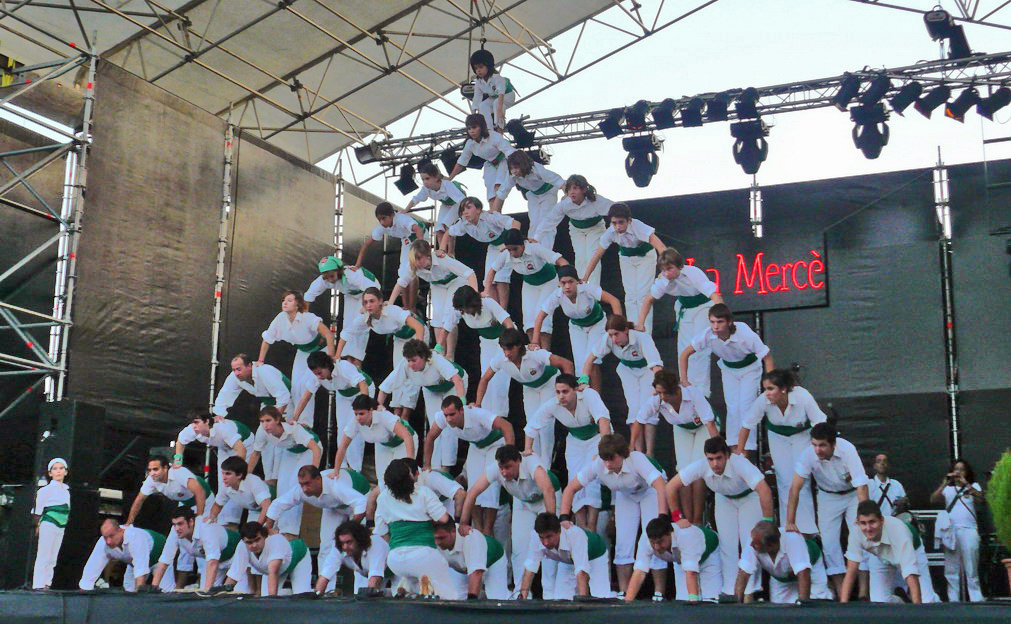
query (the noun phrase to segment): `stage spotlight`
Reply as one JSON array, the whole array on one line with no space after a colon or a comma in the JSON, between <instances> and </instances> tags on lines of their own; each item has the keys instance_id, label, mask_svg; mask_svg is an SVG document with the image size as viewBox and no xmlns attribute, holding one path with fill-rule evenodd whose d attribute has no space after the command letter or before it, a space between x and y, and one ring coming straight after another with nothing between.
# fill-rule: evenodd
<instances>
[{"instance_id":1,"label":"stage spotlight","mask_svg":"<svg viewBox=\"0 0 1011 624\"><path fill-rule=\"evenodd\" d=\"M847 72L844 75L839 91L830 100L835 107L841 111L845 111L852 100L858 95L861 83L859 77Z\"/></svg>"},{"instance_id":2,"label":"stage spotlight","mask_svg":"<svg viewBox=\"0 0 1011 624\"><path fill-rule=\"evenodd\" d=\"M892 87L891 81L887 75L881 74L872 80L868 87L859 97L860 103L864 105L870 105L878 103L888 92Z\"/></svg>"},{"instance_id":3,"label":"stage spotlight","mask_svg":"<svg viewBox=\"0 0 1011 624\"><path fill-rule=\"evenodd\" d=\"M381 152L377 142L373 141L366 145L354 148L355 155L360 164L367 164L378 160L381 156Z\"/></svg>"},{"instance_id":4,"label":"stage spotlight","mask_svg":"<svg viewBox=\"0 0 1011 624\"><path fill-rule=\"evenodd\" d=\"M737 96L736 111L739 118L744 119L755 119L758 117L757 104L759 98L757 90L753 86L745 89Z\"/></svg>"},{"instance_id":5,"label":"stage spotlight","mask_svg":"<svg viewBox=\"0 0 1011 624\"><path fill-rule=\"evenodd\" d=\"M977 106L977 113L987 119L992 121L995 113L1009 104L1011 104L1011 89L1005 86L1002 86L988 97L981 100Z\"/></svg>"},{"instance_id":6,"label":"stage spotlight","mask_svg":"<svg viewBox=\"0 0 1011 624\"><path fill-rule=\"evenodd\" d=\"M527 150L526 153L533 161L546 166L550 164L551 156L544 148L537 148L535 149Z\"/></svg>"},{"instance_id":7,"label":"stage spotlight","mask_svg":"<svg viewBox=\"0 0 1011 624\"><path fill-rule=\"evenodd\" d=\"M394 186L400 191L402 195L406 195L420 188L414 179L415 171L413 166L409 164L402 166L400 172L399 179L394 182Z\"/></svg>"},{"instance_id":8,"label":"stage spotlight","mask_svg":"<svg viewBox=\"0 0 1011 624\"><path fill-rule=\"evenodd\" d=\"M441 152L439 157L444 169L447 174L451 172L457 163L460 154L453 148L448 148Z\"/></svg>"},{"instance_id":9,"label":"stage spotlight","mask_svg":"<svg viewBox=\"0 0 1011 624\"><path fill-rule=\"evenodd\" d=\"M701 127L703 124L702 114L703 116L704 101L700 98L696 97L691 99L689 103L681 110L682 123L684 127Z\"/></svg>"},{"instance_id":10,"label":"stage spotlight","mask_svg":"<svg viewBox=\"0 0 1011 624\"><path fill-rule=\"evenodd\" d=\"M598 124L598 128L600 129L606 139L614 138L622 133L621 122L624 116L624 109L620 108L610 110L605 119Z\"/></svg>"},{"instance_id":11,"label":"stage spotlight","mask_svg":"<svg viewBox=\"0 0 1011 624\"><path fill-rule=\"evenodd\" d=\"M634 132L644 130L646 123L646 116L649 112L650 108L648 101L640 100L631 106L625 109L624 114L626 124L629 130Z\"/></svg>"},{"instance_id":12,"label":"stage spotlight","mask_svg":"<svg viewBox=\"0 0 1011 624\"><path fill-rule=\"evenodd\" d=\"M929 119L933 110L946 102L950 96L951 91L949 87L942 84L932 90L917 100L914 108L924 116Z\"/></svg>"},{"instance_id":13,"label":"stage spotlight","mask_svg":"<svg viewBox=\"0 0 1011 624\"><path fill-rule=\"evenodd\" d=\"M649 185L653 176L657 173L659 165L659 159L656 153L661 144L659 138L653 135L627 137L623 139L622 146L628 153L625 163L626 174L631 178L637 187L643 188Z\"/></svg>"},{"instance_id":14,"label":"stage spotlight","mask_svg":"<svg viewBox=\"0 0 1011 624\"><path fill-rule=\"evenodd\" d=\"M949 53L947 58L952 59L966 58L972 55L962 25L956 25L954 18L946 11L940 9L924 13L924 22L930 36L933 40L938 41L944 39L948 40Z\"/></svg>"},{"instance_id":15,"label":"stage spotlight","mask_svg":"<svg viewBox=\"0 0 1011 624\"><path fill-rule=\"evenodd\" d=\"M945 116L963 123L966 112L972 107L979 104L981 100L978 92L975 88L970 86L964 90L955 100L947 104L945 108Z\"/></svg>"},{"instance_id":16,"label":"stage spotlight","mask_svg":"<svg viewBox=\"0 0 1011 624\"><path fill-rule=\"evenodd\" d=\"M512 119L506 125L505 129L513 138L513 142L516 148L521 149L527 148L533 146L535 139L535 134L524 127L521 119Z\"/></svg>"},{"instance_id":17,"label":"stage spotlight","mask_svg":"<svg viewBox=\"0 0 1011 624\"><path fill-rule=\"evenodd\" d=\"M674 117L674 112L676 108L675 99L668 98L663 100L660 104L651 111L651 115L657 129L667 129L675 126Z\"/></svg>"},{"instance_id":18,"label":"stage spotlight","mask_svg":"<svg viewBox=\"0 0 1011 624\"><path fill-rule=\"evenodd\" d=\"M706 119L711 122L728 121L728 110L729 104L732 98L728 92L721 92L712 97L708 102L706 108Z\"/></svg>"},{"instance_id":19,"label":"stage spotlight","mask_svg":"<svg viewBox=\"0 0 1011 624\"><path fill-rule=\"evenodd\" d=\"M918 82L913 81L904 85L890 101L893 110L900 115L903 115L906 108L919 99L923 90L922 84Z\"/></svg>"},{"instance_id":20,"label":"stage spotlight","mask_svg":"<svg viewBox=\"0 0 1011 624\"><path fill-rule=\"evenodd\" d=\"M851 118L855 125L852 131L852 136L855 146L869 159L877 159L884 146L888 144L889 129L886 123L888 116L883 103L869 104L851 108Z\"/></svg>"},{"instance_id":21,"label":"stage spotlight","mask_svg":"<svg viewBox=\"0 0 1011 624\"><path fill-rule=\"evenodd\" d=\"M731 134L736 140L732 150L735 162L748 174L755 174L759 170L761 163L766 160L768 153L768 143L764 137L768 135L768 127L760 120L738 122L731 125Z\"/></svg>"}]
</instances>

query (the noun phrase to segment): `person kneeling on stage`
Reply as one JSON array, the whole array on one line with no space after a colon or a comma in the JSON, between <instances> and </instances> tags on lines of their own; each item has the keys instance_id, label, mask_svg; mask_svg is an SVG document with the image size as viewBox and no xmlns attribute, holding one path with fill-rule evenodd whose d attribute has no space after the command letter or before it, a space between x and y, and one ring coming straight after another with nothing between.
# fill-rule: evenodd
<instances>
[{"instance_id":1,"label":"person kneeling on stage","mask_svg":"<svg viewBox=\"0 0 1011 624\"><path fill-rule=\"evenodd\" d=\"M483 585L487 599L506 600L511 596L508 587L508 565L502 544L496 539L464 525L459 526L451 519L444 523L436 523L434 530L434 538L440 553L447 561L459 586L461 594L466 594L469 599L478 599Z\"/></svg>"},{"instance_id":2,"label":"person kneeling on stage","mask_svg":"<svg viewBox=\"0 0 1011 624\"><path fill-rule=\"evenodd\" d=\"M780 604L787 604L810 599L832 599L820 547L814 540L797 533L782 531L773 522L763 520L756 523L751 532L751 543L745 547L740 559L735 590L735 596L738 602L746 602L746 591L752 577L760 578L759 571L764 569L770 576L770 602Z\"/></svg>"},{"instance_id":3,"label":"person kneeling on stage","mask_svg":"<svg viewBox=\"0 0 1011 624\"><path fill-rule=\"evenodd\" d=\"M526 599L530 597L530 588L542 560L546 558L557 562L557 570L553 585L554 595L545 595L543 599L571 600L575 595L599 598L613 598L609 574L610 566L606 544L600 534L572 525L570 516L563 516L567 526L563 526L561 517L545 512L538 515L534 523L534 534L531 539L523 577L519 591L519 598Z\"/></svg>"},{"instance_id":4,"label":"person kneeling on stage","mask_svg":"<svg viewBox=\"0 0 1011 624\"><path fill-rule=\"evenodd\" d=\"M362 589L382 590L386 584L387 557L389 553L389 546L385 540L380 538L373 539L368 529L361 523L351 520L347 520L338 526L333 537L338 547L331 549L319 567L319 573L315 589L316 593L322 595L335 580L338 572L342 566L352 570L354 577L354 590L356 594Z\"/></svg>"},{"instance_id":5,"label":"person kneeling on stage","mask_svg":"<svg viewBox=\"0 0 1011 624\"><path fill-rule=\"evenodd\" d=\"M712 556L719 549L719 535L707 527L698 527L680 517L674 525L668 517L662 516L650 521L638 543L636 560L625 598L626 602L634 601L655 557L674 564L675 584L678 599L694 602L701 600L715 600L719 597L722 581L720 558Z\"/></svg>"},{"instance_id":6,"label":"person kneeling on stage","mask_svg":"<svg viewBox=\"0 0 1011 624\"><path fill-rule=\"evenodd\" d=\"M172 527L152 576L152 585L158 585L166 572L172 564L178 551L202 562L200 587L205 591L209 591L212 587L223 584L240 540L239 533L225 528L219 525L197 521L193 510L188 507L180 507L173 511L172 520ZM240 586L237 591L247 591L244 586Z\"/></svg>"},{"instance_id":7,"label":"person kneeling on stage","mask_svg":"<svg viewBox=\"0 0 1011 624\"><path fill-rule=\"evenodd\" d=\"M857 505L857 526L851 527L846 555L846 571L840 595L840 602L848 602L856 580L859 567L867 552L877 557L869 561L870 589L871 602L890 602L895 588L905 586L912 603L917 604L939 602L932 585L926 555L919 532L915 527L896 517L883 517L877 502L865 499Z\"/></svg>"},{"instance_id":8,"label":"person kneeling on stage","mask_svg":"<svg viewBox=\"0 0 1011 624\"><path fill-rule=\"evenodd\" d=\"M124 589L129 592L133 592L148 584L149 576L152 567L159 559L166 540L165 536L151 530L128 526L121 526L117 520L107 519L101 525L100 536L85 566L79 586L83 590L93 590L96 582L110 560L120 561L127 564L126 573L124 577ZM163 575L159 588L164 591L172 591L175 587L175 576L171 564Z\"/></svg>"},{"instance_id":9,"label":"person kneeling on stage","mask_svg":"<svg viewBox=\"0 0 1011 624\"><path fill-rule=\"evenodd\" d=\"M269 534L268 529L258 522L246 522L239 530L247 555L247 560L241 565L233 565L225 584L231 584L230 580L239 580L239 575L246 573L260 577L260 595L265 596L277 596L286 579L290 579L293 595L312 591L311 581L312 563L306 544L300 539L288 541L281 533ZM256 580L250 576L249 587L256 588Z\"/></svg>"}]
</instances>

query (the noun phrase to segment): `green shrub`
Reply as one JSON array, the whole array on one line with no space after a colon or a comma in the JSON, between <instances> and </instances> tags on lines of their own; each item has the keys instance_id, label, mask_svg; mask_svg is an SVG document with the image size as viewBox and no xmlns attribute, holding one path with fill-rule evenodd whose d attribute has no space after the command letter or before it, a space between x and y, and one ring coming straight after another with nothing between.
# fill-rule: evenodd
<instances>
[{"instance_id":1,"label":"green shrub","mask_svg":"<svg viewBox=\"0 0 1011 624\"><path fill-rule=\"evenodd\" d=\"M995 466L992 476L987 489L987 501L990 507L998 539L1007 549L1011 551L1011 450L1005 452Z\"/></svg>"}]
</instances>

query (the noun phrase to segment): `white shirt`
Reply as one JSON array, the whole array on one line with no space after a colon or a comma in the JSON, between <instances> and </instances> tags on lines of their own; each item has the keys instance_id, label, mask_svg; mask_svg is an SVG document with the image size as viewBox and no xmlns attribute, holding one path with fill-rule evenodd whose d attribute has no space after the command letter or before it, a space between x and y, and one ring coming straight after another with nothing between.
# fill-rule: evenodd
<instances>
[{"instance_id":1,"label":"white shirt","mask_svg":"<svg viewBox=\"0 0 1011 624\"><path fill-rule=\"evenodd\" d=\"M508 359L504 352L499 349L492 357L489 363L489 369L495 372L504 371L513 379L522 383L532 382L539 379L543 376L545 368L550 365L551 352L544 349L531 350L527 349L517 365Z\"/></svg>"},{"instance_id":2,"label":"white shirt","mask_svg":"<svg viewBox=\"0 0 1011 624\"><path fill-rule=\"evenodd\" d=\"M484 100L484 96L490 98L494 98L512 91L511 83L499 73L495 72L486 78L475 77L474 84L474 90L472 102L472 110L477 110L478 104Z\"/></svg>"},{"instance_id":3,"label":"white shirt","mask_svg":"<svg viewBox=\"0 0 1011 624\"><path fill-rule=\"evenodd\" d=\"M379 318L374 318L365 311L347 323L339 336L346 341L351 337L371 330L377 334L384 335L392 334L404 327L410 314L401 307L394 305L387 305L382 308Z\"/></svg>"},{"instance_id":4,"label":"white shirt","mask_svg":"<svg viewBox=\"0 0 1011 624\"><path fill-rule=\"evenodd\" d=\"M901 498L906 497L906 493L901 483L896 480L888 478L883 482L875 476L869 478L868 491L868 498L878 503L883 516L889 516L893 515L894 503Z\"/></svg>"},{"instance_id":5,"label":"white shirt","mask_svg":"<svg viewBox=\"0 0 1011 624\"><path fill-rule=\"evenodd\" d=\"M185 501L195 496L187 487L190 479L196 479L195 475L188 469L184 467L173 467L168 470L168 478L166 482L155 481L150 475L145 479L140 489L141 494L149 496L157 492L174 501Z\"/></svg>"},{"instance_id":6,"label":"white shirt","mask_svg":"<svg viewBox=\"0 0 1011 624\"><path fill-rule=\"evenodd\" d=\"M625 232L621 233L616 231L613 224L609 226L601 237L598 244L601 249L606 249L612 244L617 243L620 247L633 248L638 246L642 243L648 243L651 236L655 233L655 228L651 227L639 220L632 218Z\"/></svg>"},{"instance_id":7,"label":"white shirt","mask_svg":"<svg viewBox=\"0 0 1011 624\"><path fill-rule=\"evenodd\" d=\"M264 576L269 575L269 565L272 561L280 560L279 576L285 571L292 561L293 551L289 541L280 532L267 536L261 553L257 555L248 550L249 573Z\"/></svg>"},{"instance_id":8,"label":"white shirt","mask_svg":"<svg viewBox=\"0 0 1011 624\"><path fill-rule=\"evenodd\" d=\"M338 391L353 387L366 380L361 371L352 364L344 360L339 360L334 363L334 368L331 374L331 378L326 380L321 380L314 375L308 381L307 391L313 392L321 386L330 391Z\"/></svg>"},{"instance_id":9,"label":"white shirt","mask_svg":"<svg viewBox=\"0 0 1011 624\"><path fill-rule=\"evenodd\" d=\"M349 555L345 554L339 547L332 548L319 570L319 576L329 579L333 579L341 566L347 567L356 573L367 578L376 577L384 578L387 565L387 558L389 551L389 546L385 539L374 536L368 549L361 554L361 564Z\"/></svg>"},{"instance_id":10,"label":"white shirt","mask_svg":"<svg viewBox=\"0 0 1011 624\"><path fill-rule=\"evenodd\" d=\"M794 576L805 570L811 570L812 564L806 541L802 534L780 530L780 547L774 559L768 553L759 553L749 544L743 548L739 564L739 569L750 575L756 575L760 566L773 577L784 578Z\"/></svg>"},{"instance_id":11,"label":"white shirt","mask_svg":"<svg viewBox=\"0 0 1011 624\"><path fill-rule=\"evenodd\" d=\"M488 410L481 408L465 406L463 411L464 417L464 426L456 430L460 439L469 442L478 442L488 437L494 429L493 424L497 416ZM433 423L444 430L450 427L443 412L439 411L433 419Z\"/></svg>"},{"instance_id":12,"label":"white shirt","mask_svg":"<svg viewBox=\"0 0 1011 624\"><path fill-rule=\"evenodd\" d=\"M469 327L473 329L485 329L497 324L503 324L509 315L496 300L489 298L481 298L481 311L478 315L465 314L454 308L448 306L441 327L447 331L453 331L461 319Z\"/></svg>"},{"instance_id":13,"label":"white shirt","mask_svg":"<svg viewBox=\"0 0 1011 624\"><path fill-rule=\"evenodd\" d=\"M611 352L620 360L633 361L646 360L646 367L663 366L663 361L653 339L649 334L631 329L628 333L628 343L624 346L618 346L609 335L602 336L599 342L592 347L591 353L598 358L602 358Z\"/></svg>"},{"instance_id":14,"label":"white shirt","mask_svg":"<svg viewBox=\"0 0 1011 624\"><path fill-rule=\"evenodd\" d=\"M267 518L276 521L285 512L292 508L305 503L321 509L329 509L349 512L353 515L365 514L367 491L363 493L355 489L352 475L346 470L342 470L337 480L330 478L333 469L322 471L322 493L318 496L308 496L299 485L279 495L271 504L267 513Z\"/></svg>"},{"instance_id":15,"label":"white shirt","mask_svg":"<svg viewBox=\"0 0 1011 624\"><path fill-rule=\"evenodd\" d=\"M422 227L419 222L407 214L400 212L394 212L392 223L388 228L378 224L371 232L371 238L375 241L382 241L385 234L393 238L397 238L401 239L404 245L408 245L412 242L410 237L415 234L414 227Z\"/></svg>"},{"instance_id":16,"label":"white shirt","mask_svg":"<svg viewBox=\"0 0 1011 624\"><path fill-rule=\"evenodd\" d=\"M253 450L263 453L269 443L282 449L286 450L300 445L308 448L311 443L317 443L316 439L307 427L300 424L290 424L286 422L281 424L283 431L280 437L270 434L261 426L255 434Z\"/></svg>"},{"instance_id":17,"label":"white shirt","mask_svg":"<svg viewBox=\"0 0 1011 624\"><path fill-rule=\"evenodd\" d=\"M605 486L613 491L619 491L633 497L639 497L651 489L651 484L658 478L663 478L662 474L653 464L644 453L632 451L628 458L624 459L621 469L616 473L609 471L601 458L596 457L579 472L577 477L584 486L598 479Z\"/></svg>"},{"instance_id":18,"label":"white shirt","mask_svg":"<svg viewBox=\"0 0 1011 624\"><path fill-rule=\"evenodd\" d=\"M706 549L705 535L701 528L694 525L684 530L674 523L670 550L658 553L652 548L646 535L643 533L638 543L634 570L649 572L651 565L651 558L655 557L670 563L679 563L685 571L700 572L701 559Z\"/></svg>"},{"instance_id":19,"label":"white shirt","mask_svg":"<svg viewBox=\"0 0 1011 624\"><path fill-rule=\"evenodd\" d=\"M457 278L465 279L475 273L472 269L455 258L448 256L443 257L433 254L432 259L432 265L430 269L420 269L415 273L411 273L409 265L402 265L402 270L398 275L397 284L402 288L407 288L415 276L430 283L439 282L453 275Z\"/></svg>"},{"instance_id":20,"label":"white shirt","mask_svg":"<svg viewBox=\"0 0 1011 624\"><path fill-rule=\"evenodd\" d=\"M108 548L103 537L99 538L86 564L79 584L79 588L86 591L94 589L95 583L102 573L110 560L120 561L132 567L134 577L144 576L150 573L150 557L153 546L153 539L147 531L131 526L123 527L124 535L122 546L118 548Z\"/></svg>"},{"instance_id":21,"label":"white shirt","mask_svg":"<svg viewBox=\"0 0 1011 624\"><path fill-rule=\"evenodd\" d=\"M322 322L321 317L309 312L296 312L294 319L289 319L288 314L282 310L272 321L267 329L261 334L263 340L271 345L280 339L294 345L301 345L314 341L319 333L318 327Z\"/></svg>"},{"instance_id":22,"label":"white shirt","mask_svg":"<svg viewBox=\"0 0 1011 624\"><path fill-rule=\"evenodd\" d=\"M380 444L387 442L396 437L394 431L395 425L401 420L394 414L384 409L379 409L372 412L372 423L367 426L358 424L357 419L351 419L342 435L352 440L359 436L367 442Z\"/></svg>"},{"instance_id":23,"label":"white shirt","mask_svg":"<svg viewBox=\"0 0 1011 624\"><path fill-rule=\"evenodd\" d=\"M527 571L536 573L543 559L546 558L564 563L573 565L573 574L582 572L590 574L588 544L589 540L586 530L574 525L568 529L562 528L560 535L558 547L554 549L546 548L535 531L531 531L528 554L524 566Z\"/></svg>"},{"instance_id":24,"label":"white shirt","mask_svg":"<svg viewBox=\"0 0 1011 624\"><path fill-rule=\"evenodd\" d=\"M40 488L36 495L35 507L32 513L35 515L42 515L47 507L70 504L69 487L64 483L52 479L48 484Z\"/></svg>"},{"instance_id":25,"label":"white shirt","mask_svg":"<svg viewBox=\"0 0 1011 624\"><path fill-rule=\"evenodd\" d=\"M281 371L267 363L252 367L251 381L240 381L234 372L230 373L218 393L213 406L213 413L218 416L227 416L227 409L232 406L243 389L257 397L273 397L278 407L287 406L290 402L290 391L284 382Z\"/></svg>"},{"instance_id":26,"label":"white shirt","mask_svg":"<svg viewBox=\"0 0 1011 624\"><path fill-rule=\"evenodd\" d=\"M533 438L537 436L536 432L543 427L553 427L554 420L558 420L561 424L570 429L596 423L602 419L610 420L610 415L599 394L594 390L587 388L577 393L577 402L575 413L570 412L567 408L558 403L557 399L548 401L540 408L534 418L529 419L524 429L525 434Z\"/></svg>"},{"instance_id":27,"label":"white shirt","mask_svg":"<svg viewBox=\"0 0 1011 624\"><path fill-rule=\"evenodd\" d=\"M477 530L471 530L467 536L461 535L457 527L455 545L450 549L439 548L440 554L447 560L449 567L459 573L466 574L477 571L487 570L488 548L488 542L485 536Z\"/></svg>"},{"instance_id":28,"label":"white shirt","mask_svg":"<svg viewBox=\"0 0 1011 624\"><path fill-rule=\"evenodd\" d=\"M270 500L271 496L269 488L261 478L252 474L247 474L241 481L238 489L227 487L222 487L215 497L215 503L222 507L230 500L245 509L259 512L261 504L266 500Z\"/></svg>"},{"instance_id":29,"label":"white shirt","mask_svg":"<svg viewBox=\"0 0 1011 624\"><path fill-rule=\"evenodd\" d=\"M430 360L426 362L425 367L420 371L416 371L411 368L406 358L401 360L387 378L380 384L379 389L384 392L391 393L397 388L407 385L412 385L416 387L424 387L437 385L450 380L455 376L462 376L454 364L440 354L433 352Z\"/></svg>"},{"instance_id":30,"label":"white shirt","mask_svg":"<svg viewBox=\"0 0 1011 624\"><path fill-rule=\"evenodd\" d=\"M654 415L659 415L671 425L692 424L702 424L716 420L712 408L702 391L696 386L681 387L681 401L679 409L675 410L672 405L662 400L659 395L652 395L640 408L635 420L641 423L650 423Z\"/></svg>"},{"instance_id":31,"label":"white shirt","mask_svg":"<svg viewBox=\"0 0 1011 624\"><path fill-rule=\"evenodd\" d=\"M686 265L680 269L680 274L673 280L669 280L660 273L649 290L651 295L654 299L661 299L664 295L679 296L691 296L700 294L710 297L716 292L716 286L708 277L702 269L692 265Z\"/></svg>"},{"instance_id":32,"label":"white shirt","mask_svg":"<svg viewBox=\"0 0 1011 624\"><path fill-rule=\"evenodd\" d=\"M600 286L591 283L577 285L577 294L574 302L563 294L560 287L547 295L542 301L542 309L549 317L557 307L561 306L563 312L568 318L583 319L589 316L601 299L603 291Z\"/></svg>"},{"instance_id":33,"label":"white shirt","mask_svg":"<svg viewBox=\"0 0 1011 624\"><path fill-rule=\"evenodd\" d=\"M845 557L848 561L862 562L864 557L864 551L872 553L887 564L898 567L903 578L913 575L919 575L919 570L916 553L910 528L900 519L886 515L883 519L882 533L879 541L872 542L865 538L858 526L854 525L850 527L847 550Z\"/></svg>"},{"instance_id":34,"label":"white shirt","mask_svg":"<svg viewBox=\"0 0 1011 624\"><path fill-rule=\"evenodd\" d=\"M741 360L750 354L754 354L759 360L769 353L769 347L764 344L761 339L752 329L742 322L734 322L736 329L725 342L718 338L712 329L706 329L693 339L691 345L697 351L709 349L721 359L719 366L725 368L722 360L736 362Z\"/></svg>"},{"instance_id":35,"label":"white shirt","mask_svg":"<svg viewBox=\"0 0 1011 624\"><path fill-rule=\"evenodd\" d=\"M546 469L537 455L523 456L520 465L519 474L516 480L508 480L503 477L497 463L489 463L484 473L490 483L498 483L513 497L527 503L537 503L543 501L543 494L535 479L535 475L538 468Z\"/></svg>"},{"instance_id":36,"label":"white shirt","mask_svg":"<svg viewBox=\"0 0 1011 624\"><path fill-rule=\"evenodd\" d=\"M363 291L370 287L380 288L380 283L375 279L370 278L363 270L351 270L350 267L346 267L340 279L334 282L330 282L323 279L322 275L315 278L306 291L303 298L307 303L311 303L328 289L350 296L360 296ZM357 313L357 310L349 312Z\"/></svg>"},{"instance_id":37,"label":"white shirt","mask_svg":"<svg viewBox=\"0 0 1011 624\"><path fill-rule=\"evenodd\" d=\"M752 408L745 416L742 426L754 430L758 427L763 418L768 418L770 423L774 425L797 427L804 426L808 422L811 426L827 421L827 417L822 411L809 391L799 386L795 386L787 393L788 404L784 413L777 404L771 403L763 392L755 401Z\"/></svg>"},{"instance_id":38,"label":"white shirt","mask_svg":"<svg viewBox=\"0 0 1011 624\"><path fill-rule=\"evenodd\" d=\"M510 269L521 275L530 275L538 272L547 264L554 265L558 259L562 257L559 253L552 251L541 244L528 241L524 243L523 253L518 257L513 257L508 250L504 249L493 257L491 268L500 273L504 269Z\"/></svg>"},{"instance_id":39,"label":"white shirt","mask_svg":"<svg viewBox=\"0 0 1011 624\"><path fill-rule=\"evenodd\" d=\"M415 196L410 200L415 204L419 204L429 199L442 202L446 205L454 206L459 204L459 202L466 198L466 193L460 183L455 181L451 181L442 178L438 189L432 189L423 185ZM453 223L446 223L445 227Z\"/></svg>"},{"instance_id":40,"label":"white shirt","mask_svg":"<svg viewBox=\"0 0 1011 624\"><path fill-rule=\"evenodd\" d=\"M174 529L170 530L158 562L167 565L173 565L177 551L209 561L216 560L221 561L222 551L226 549L228 544L228 532L222 525L205 523L198 519L194 524L193 532L190 539L180 539Z\"/></svg>"},{"instance_id":41,"label":"white shirt","mask_svg":"<svg viewBox=\"0 0 1011 624\"><path fill-rule=\"evenodd\" d=\"M977 528L977 519L974 500L967 490L953 506L950 504L955 500L955 496L958 490L955 486L946 486L942 491L945 501L945 509L951 508L949 515L951 526L956 527ZM982 491L979 483L972 483L971 488L977 491Z\"/></svg>"},{"instance_id":42,"label":"white shirt","mask_svg":"<svg viewBox=\"0 0 1011 624\"><path fill-rule=\"evenodd\" d=\"M451 236L458 237L466 234L480 242L490 243L496 239L506 230L511 228L513 223L512 217L498 213L484 211L480 213L477 223L473 224L461 218L449 228L448 232Z\"/></svg>"},{"instance_id":43,"label":"white shirt","mask_svg":"<svg viewBox=\"0 0 1011 624\"><path fill-rule=\"evenodd\" d=\"M490 163L501 155L503 160L516 150L503 135L489 128L488 132L489 136L476 142L468 136L457 162L460 166L467 167L471 161L471 157L475 155Z\"/></svg>"},{"instance_id":44,"label":"white shirt","mask_svg":"<svg viewBox=\"0 0 1011 624\"><path fill-rule=\"evenodd\" d=\"M184 446L196 441L203 443L216 448L219 454L219 460L236 455L233 448L236 443L243 440L235 422L226 419L212 424L208 436L200 435L195 432L192 424L188 425L180 431L177 437L177 441Z\"/></svg>"},{"instance_id":45,"label":"white shirt","mask_svg":"<svg viewBox=\"0 0 1011 624\"><path fill-rule=\"evenodd\" d=\"M868 480L857 451L853 444L842 438L837 438L835 448L832 457L826 460L822 460L817 457L813 446L809 446L799 455L795 470L796 474L806 479L813 475L820 489L831 492L839 492L848 490L867 484Z\"/></svg>"},{"instance_id":46,"label":"white shirt","mask_svg":"<svg viewBox=\"0 0 1011 624\"><path fill-rule=\"evenodd\" d=\"M760 482L764 481L764 477L760 470L743 456L732 453L728 459L723 474L716 474L709 465L707 458L702 458L690 463L678 473L683 484L687 486L702 478L710 490L725 496L736 496L749 489L754 490Z\"/></svg>"},{"instance_id":47,"label":"white shirt","mask_svg":"<svg viewBox=\"0 0 1011 624\"><path fill-rule=\"evenodd\" d=\"M564 180L561 176L554 172L549 170L539 163L533 161L530 174L526 176L516 177L510 174L507 178L505 183L501 185L497 195L500 199L505 199L508 194L515 186L527 192L535 192L542 188L544 184L549 184L553 192L559 189L564 185Z\"/></svg>"},{"instance_id":48,"label":"white shirt","mask_svg":"<svg viewBox=\"0 0 1011 624\"><path fill-rule=\"evenodd\" d=\"M431 489L416 483L410 502L400 500L392 496L388 489L382 489L378 497L375 517L376 523L373 535L380 536L389 532L389 524L399 521L410 521L414 522L437 521L447 514L445 507L436 494Z\"/></svg>"},{"instance_id":49,"label":"white shirt","mask_svg":"<svg viewBox=\"0 0 1011 624\"><path fill-rule=\"evenodd\" d=\"M463 489L463 486L445 472L432 470L434 471L423 471L419 472L417 483L428 488L447 502L452 502L457 492Z\"/></svg>"},{"instance_id":50,"label":"white shirt","mask_svg":"<svg viewBox=\"0 0 1011 624\"><path fill-rule=\"evenodd\" d=\"M576 204L567 196L563 197L556 205L544 213L537 232L532 238L539 240L546 234L557 228L563 218L567 216L571 219L578 219L583 220L595 217L606 217L613 202L597 194L595 200L590 200L587 196L581 204Z\"/></svg>"}]
</instances>

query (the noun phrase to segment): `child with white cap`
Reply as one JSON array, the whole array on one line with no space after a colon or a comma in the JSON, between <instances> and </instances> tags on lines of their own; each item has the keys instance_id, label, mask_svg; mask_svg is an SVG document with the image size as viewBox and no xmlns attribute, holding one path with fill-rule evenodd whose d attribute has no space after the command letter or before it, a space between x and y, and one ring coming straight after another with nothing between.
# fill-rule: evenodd
<instances>
[{"instance_id":1,"label":"child with white cap","mask_svg":"<svg viewBox=\"0 0 1011 624\"><path fill-rule=\"evenodd\" d=\"M50 460L47 466L47 472L51 481L37 492L33 514L35 518L38 546L33 578L32 589L49 589L68 520L70 508L69 488L64 482L68 469L68 464L65 459L57 457Z\"/></svg>"}]
</instances>

